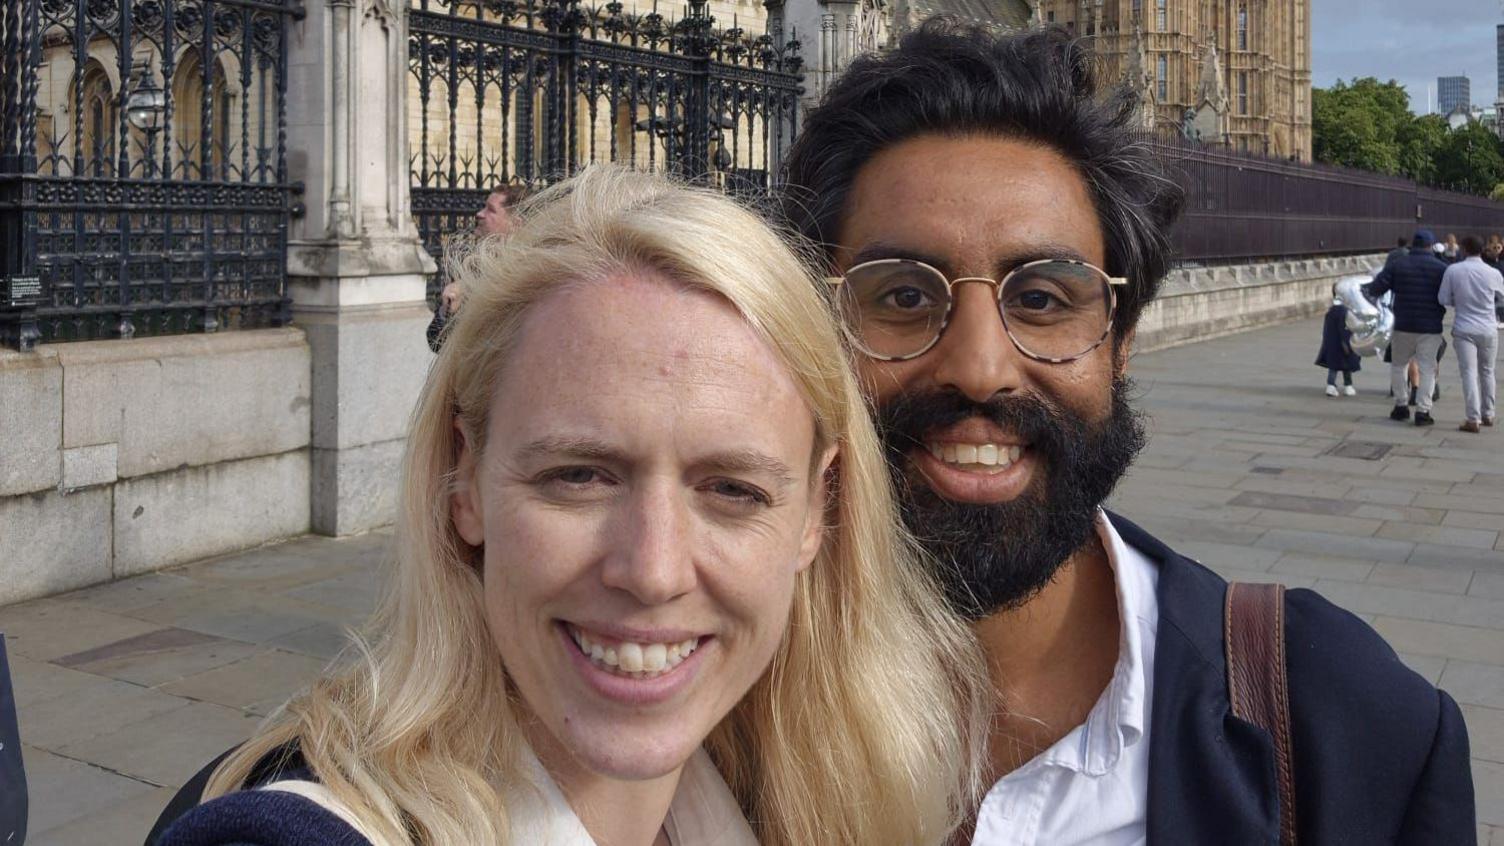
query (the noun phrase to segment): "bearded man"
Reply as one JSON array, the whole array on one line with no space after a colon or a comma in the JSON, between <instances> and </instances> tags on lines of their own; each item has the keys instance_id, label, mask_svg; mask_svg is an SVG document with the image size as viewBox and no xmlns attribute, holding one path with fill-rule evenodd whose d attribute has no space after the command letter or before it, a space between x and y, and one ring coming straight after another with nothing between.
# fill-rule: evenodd
<instances>
[{"instance_id":1,"label":"bearded man","mask_svg":"<svg viewBox=\"0 0 1504 846\"><path fill-rule=\"evenodd\" d=\"M1136 322L1169 268L1169 231L1183 200L1135 129L1136 104L1125 91L1100 92L1088 49L1056 28L999 38L980 28L932 19L888 52L857 59L809 115L787 161L785 216L824 251L832 274L827 281L857 353L857 365L885 436L908 527L934 555L938 579L955 608L973 620L995 679L998 709L989 741L989 790L976 810L971 842L979 844L1210 844L1331 843L1473 843L1476 837L1466 729L1456 702L1408 669L1369 626L1308 590L1291 590L1270 619L1283 615L1288 686L1290 766L1283 767L1271 731L1236 714L1227 679L1225 581L1101 506L1146 440L1126 375Z\"/></svg>"}]
</instances>

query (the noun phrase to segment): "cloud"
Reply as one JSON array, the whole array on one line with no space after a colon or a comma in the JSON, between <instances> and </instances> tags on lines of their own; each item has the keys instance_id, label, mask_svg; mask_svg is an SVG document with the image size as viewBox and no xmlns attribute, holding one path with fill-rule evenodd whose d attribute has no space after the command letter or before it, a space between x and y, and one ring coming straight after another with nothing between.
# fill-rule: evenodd
<instances>
[{"instance_id":1,"label":"cloud","mask_svg":"<svg viewBox=\"0 0 1504 846\"><path fill-rule=\"evenodd\" d=\"M1434 87L1438 76L1464 75L1470 77L1472 100L1479 105L1492 105L1498 87L1496 53L1496 25L1504 22L1498 0L1430 0L1422 5L1409 0L1315 0L1311 3L1313 39L1312 56L1314 86L1327 87L1337 80L1369 76L1401 82L1410 94L1412 111L1425 112L1428 92L1434 101Z\"/></svg>"}]
</instances>

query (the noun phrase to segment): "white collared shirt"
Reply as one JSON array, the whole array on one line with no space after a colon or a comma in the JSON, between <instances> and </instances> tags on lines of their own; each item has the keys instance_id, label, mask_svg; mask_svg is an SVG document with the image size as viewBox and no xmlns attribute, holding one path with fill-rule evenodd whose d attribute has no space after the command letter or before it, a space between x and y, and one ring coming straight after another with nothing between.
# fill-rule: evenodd
<instances>
[{"instance_id":1,"label":"white collared shirt","mask_svg":"<svg viewBox=\"0 0 1504 846\"><path fill-rule=\"evenodd\" d=\"M672 846L757 846L756 838L719 771L702 748L685 763L663 827ZM525 774L533 789L514 790L507 798L510 828L509 843L519 846L597 846L593 839L550 776L530 749L523 749ZM328 809L377 846L385 846L373 833L359 824L352 813L320 783L285 779L260 788L297 793Z\"/></svg>"},{"instance_id":2,"label":"white collared shirt","mask_svg":"<svg viewBox=\"0 0 1504 846\"><path fill-rule=\"evenodd\" d=\"M1119 656L1110 682L1084 722L1039 755L998 781L988 792L979 808L973 846L1071 846L1077 844L1124 846L1146 843L1149 739L1154 652L1158 626L1157 567L1139 551L1125 544L1102 512L1098 513L1097 530L1115 575L1121 625Z\"/></svg>"}]
</instances>

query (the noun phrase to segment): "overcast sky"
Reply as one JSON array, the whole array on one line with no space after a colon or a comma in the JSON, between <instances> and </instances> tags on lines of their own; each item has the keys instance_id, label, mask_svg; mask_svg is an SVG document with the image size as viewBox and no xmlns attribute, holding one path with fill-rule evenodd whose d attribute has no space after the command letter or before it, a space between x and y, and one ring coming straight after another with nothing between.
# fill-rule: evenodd
<instances>
[{"instance_id":1,"label":"overcast sky","mask_svg":"<svg viewBox=\"0 0 1504 846\"><path fill-rule=\"evenodd\" d=\"M1429 94L1434 110L1436 78L1440 76L1466 75L1471 79L1471 96L1475 105L1492 105L1497 91L1496 25L1504 21L1500 0L1428 0L1420 4L1411 0L1312 0L1313 85L1326 88L1338 79L1369 76L1399 81L1408 90L1412 111L1425 113Z\"/></svg>"}]
</instances>

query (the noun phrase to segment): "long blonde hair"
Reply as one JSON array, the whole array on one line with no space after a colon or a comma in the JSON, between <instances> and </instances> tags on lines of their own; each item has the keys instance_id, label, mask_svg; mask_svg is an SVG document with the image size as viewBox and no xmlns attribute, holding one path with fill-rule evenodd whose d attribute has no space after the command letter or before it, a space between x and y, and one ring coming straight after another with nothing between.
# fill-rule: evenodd
<instances>
[{"instance_id":1,"label":"long blonde hair","mask_svg":"<svg viewBox=\"0 0 1504 846\"><path fill-rule=\"evenodd\" d=\"M762 843L780 846L938 843L956 826L973 800L984 725L985 677L969 629L947 612L900 527L883 458L836 325L805 266L760 218L715 192L673 184L664 177L596 166L524 203L513 234L479 243L451 271L466 293L412 419L403 472L394 582L348 668L318 681L216 769L206 796L238 790L259 760L293 740L320 781L369 829L390 843L499 844L507 841L507 791L520 783L518 750L523 743L503 667L488 632L477 555L451 526L448 499L457 456L453 420L482 440L496 383L529 308L560 286L626 269L651 268L689 288L715 292L730 302L780 357L800 387L816 419L816 454L837 443L825 540L816 562L799 576L786 633L768 670L704 742Z\"/></svg>"}]
</instances>

